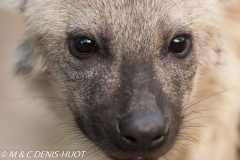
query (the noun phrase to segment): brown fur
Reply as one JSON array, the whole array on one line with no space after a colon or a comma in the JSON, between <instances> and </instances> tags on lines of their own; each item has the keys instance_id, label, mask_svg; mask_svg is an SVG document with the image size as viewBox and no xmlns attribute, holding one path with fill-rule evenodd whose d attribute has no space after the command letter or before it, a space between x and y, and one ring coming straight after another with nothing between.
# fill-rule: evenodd
<instances>
[{"instance_id":1,"label":"brown fur","mask_svg":"<svg viewBox=\"0 0 240 160\"><path fill-rule=\"evenodd\" d=\"M87 81L97 82L95 88L100 94L95 93L91 98L96 99L93 104L101 104L104 99L109 100L118 89L121 76L119 72L124 59L127 63L128 68L133 68L137 64L153 64L153 69L156 73L154 79L157 79L157 86L161 86L160 91L166 95L166 105L179 107L175 111L181 108L181 118L172 125L177 128L181 121L180 131L171 134L172 138L167 145L163 147L162 152L166 153L159 159L203 160L239 160L240 134L239 130L240 104L240 91L238 87L240 76L239 72L240 64L240 23L240 5L214 0L201 0L180 2L176 0L152 0L144 0L102 1L88 0L78 1L52 0L46 1L36 0L23 3L11 7L23 12L26 18L27 34L23 47L16 64L17 73L29 76L37 85L47 81L47 89L43 89L44 92L54 92L54 96L65 100L63 104L70 107L76 117L86 115L88 110L82 106L86 105L85 97L90 97L92 84ZM101 47L107 49L111 56L103 55L100 59L101 63L96 59L80 63L70 55L66 43L70 35L76 36L83 35L94 37ZM181 32L187 32L193 34L193 50L186 59L177 59L171 55L163 56L164 48L173 36ZM137 100L132 99L129 112L137 108ZM11 3L8 1L0 0L0 7ZM146 77L146 72L139 72L138 77ZM109 151L101 148L101 152L103 156ZM166 114L173 116L173 111L166 110ZM148 77L140 80L148 82ZM87 137L97 144L91 136ZM99 84L104 84L100 88Z\"/></svg>"}]
</instances>

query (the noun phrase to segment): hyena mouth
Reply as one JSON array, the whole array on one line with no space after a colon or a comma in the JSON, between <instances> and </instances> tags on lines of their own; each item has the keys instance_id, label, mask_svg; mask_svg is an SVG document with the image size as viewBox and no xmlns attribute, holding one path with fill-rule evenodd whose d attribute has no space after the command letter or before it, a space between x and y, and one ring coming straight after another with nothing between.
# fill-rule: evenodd
<instances>
[{"instance_id":1,"label":"hyena mouth","mask_svg":"<svg viewBox=\"0 0 240 160\"><path fill-rule=\"evenodd\" d=\"M89 125L83 124L85 120L79 117L76 119L78 124L81 129L89 139L95 143L106 155L114 160L155 160L167 153L172 147L174 141L176 137L178 130L174 125L177 125L177 123L169 120L171 119L158 110L154 110L140 109L132 112L126 116L119 118L119 117L111 119L116 119L112 122L104 122L104 118L90 118L89 124L95 124L89 128ZM108 114L109 117L105 117L107 120L110 116ZM99 122L99 125L96 123Z\"/></svg>"},{"instance_id":2,"label":"hyena mouth","mask_svg":"<svg viewBox=\"0 0 240 160\"><path fill-rule=\"evenodd\" d=\"M152 67L137 66L127 64L127 66L122 66L119 84L116 90L111 94L110 98L100 101L99 100L89 102L85 102L87 109L83 112L87 114L86 116L76 115L76 120L78 125L85 135L101 149L106 155L115 160L154 160L164 155L172 148L178 132L181 120L180 115L181 111L179 107L171 102L167 97L158 81L150 77L154 77L154 72ZM94 91L100 93L101 88ZM141 77L139 77L139 73L141 73ZM90 93L94 94L96 93L92 92Z\"/></svg>"}]
</instances>

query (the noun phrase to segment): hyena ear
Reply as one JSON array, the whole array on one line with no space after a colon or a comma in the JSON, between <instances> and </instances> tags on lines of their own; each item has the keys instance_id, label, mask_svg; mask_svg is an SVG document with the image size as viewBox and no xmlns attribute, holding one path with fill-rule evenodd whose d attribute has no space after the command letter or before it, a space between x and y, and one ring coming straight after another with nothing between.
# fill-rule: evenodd
<instances>
[{"instance_id":1,"label":"hyena ear","mask_svg":"<svg viewBox=\"0 0 240 160\"><path fill-rule=\"evenodd\" d=\"M39 52L37 50L36 48L35 50L30 41L26 40L22 42L22 43L19 47L17 51L18 51L18 54L15 60L15 64L14 69L15 67L15 72L17 75L30 76L34 76L44 74L48 73L47 72L46 65L44 62L42 55L37 53Z\"/></svg>"},{"instance_id":2,"label":"hyena ear","mask_svg":"<svg viewBox=\"0 0 240 160\"><path fill-rule=\"evenodd\" d=\"M7 11L16 13L20 13L24 12L25 8L25 7L27 0L0 0L0 9L6 10Z\"/></svg>"}]
</instances>

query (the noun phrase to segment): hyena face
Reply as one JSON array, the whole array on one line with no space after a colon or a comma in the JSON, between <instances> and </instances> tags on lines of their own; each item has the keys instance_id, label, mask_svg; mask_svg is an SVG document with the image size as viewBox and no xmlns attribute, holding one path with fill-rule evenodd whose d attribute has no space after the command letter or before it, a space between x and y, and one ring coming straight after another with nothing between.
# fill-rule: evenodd
<instances>
[{"instance_id":1,"label":"hyena face","mask_svg":"<svg viewBox=\"0 0 240 160\"><path fill-rule=\"evenodd\" d=\"M66 104L72 111L80 130L109 157L117 160L138 158L154 160L166 154L174 145L181 126L182 111L188 102L194 88L195 76L210 49L208 47L212 41L215 11L209 7L213 1L201 0L187 0L183 1L175 0L123 0L119 1L109 0L73 0L69 1L63 0L26 1L21 8L26 17L29 35L24 47L33 48L19 63L19 72L32 73L38 74L40 69L45 71L52 78L66 100Z\"/></svg>"}]
</instances>

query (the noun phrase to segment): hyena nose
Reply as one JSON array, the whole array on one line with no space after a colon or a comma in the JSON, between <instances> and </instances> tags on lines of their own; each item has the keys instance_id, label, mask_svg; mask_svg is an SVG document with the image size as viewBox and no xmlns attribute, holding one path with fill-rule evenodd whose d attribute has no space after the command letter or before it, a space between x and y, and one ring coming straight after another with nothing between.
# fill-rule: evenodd
<instances>
[{"instance_id":1,"label":"hyena nose","mask_svg":"<svg viewBox=\"0 0 240 160\"><path fill-rule=\"evenodd\" d=\"M146 112L146 110L140 110L142 111L137 111L133 112L127 117L119 121L117 125L118 139L119 145L128 150L137 150L144 151L153 150L158 148L163 145L167 138L167 136L169 132L169 123L168 121L160 111L156 111Z\"/></svg>"}]
</instances>

